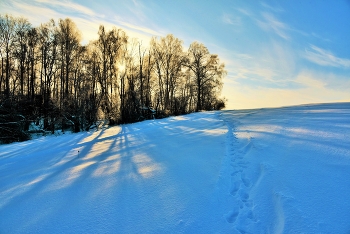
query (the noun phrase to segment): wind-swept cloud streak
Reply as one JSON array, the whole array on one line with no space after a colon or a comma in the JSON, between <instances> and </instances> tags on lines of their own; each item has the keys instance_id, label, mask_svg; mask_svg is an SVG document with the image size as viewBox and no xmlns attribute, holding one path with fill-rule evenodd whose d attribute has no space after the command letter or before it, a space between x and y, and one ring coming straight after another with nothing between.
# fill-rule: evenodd
<instances>
[{"instance_id":1,"label":"wind-swept cloud streak","mask_svg":"<svg viewBox=\"0 0 350 234\"><path fill-rule=\"evenodd\" d=\"M48 8L39 4L34 4L36 3L30 4L21 0L12 0L14 1L6 2L1 2L0 0L0 5L1 11L2 11L7 14L10 14L14 16L19 16L27 18L28 20L36 26L47 21L51 18L58 18L62 15L55 10ZM45 14L38 14L38 12L45 12Z\"/></svg>"},{"instance_id":2,"label":"wind-swept cloud streak","mask_svg":"<svg viewBox=\"0 0 350 234\"><path fill-rule=\"evenodd\" d=\"M135 25L125 22L117 20L114 22L116 22L120 25L128 28L134 30L144 33L154 36L163 36L163 34L161 34L161 33L154 30L150 29L149 28Z\"/></svg>"},{"instance_id":3,"label":"wind-swept cloud streak","mask_svg":"<svg viewBox=\"0 0 350 234\"><path fill-rule=\"evenodd\" d=\"M108 29L114 27L122 28L131 38L137 38L148 43L152 36L163 36L160 32L140 24L136 24L129 22L127 17L108 17L86 6L67 0L57 1L59 0L37 0L29 2L22 0L12 0L14 1L0 3L1 11L4 11L15 16L23 16L36 26L46 22L52 18L56 20L69 17L76 23L78 28L82 31L83 38L85 44L89 41L97 39L97 34L99 25L103 25ZM38 12L45 12L45 14L38 14Z\"/></svg>"},{"instance_id":4,"label":"wind-swept cloud streak","mask_svg":"<svg viewBox=\"0 0 350 234\"><path fill-rule=\"evenodd\" d=\"M237 11L246 16L251 17L253 16L253 13L247 9L241 8L237 8Z\"/></svg>"},{"instance_id":5,"label":"wind-swept cloud streak","mask_svg":"<svg viewBox=\"0 0 350 234\"><path fill-rule=\"evenodd\" d=\"M229 104L228 109L238 108L239 109L255 108L260 107L275 107L311 103L334 102L349 102L350 100L348 93L350 86L350 82L343 77L343 82L334 78L338 75L332 73L326 74L312 70L305 69L301 71L295 76L294 82L300 85L297 89L292 89L265 87L261 87L255 88L251 86L245 86L239 85L239 81L228 85L231 86L229 90L224 87L225 94L231 101ZM343 87L335 87L335 80L338 86L339 85Z\"/></svg>"},{"instance_id":6,"label":"wind-swept cloud streak","mask_svg":"<svg viewBox=\"0 0 350 234\"><path fill-rule=\"evenodd\" d=\"M57 9L55 10L72 11L76 13L80 13L83 14L87 16L96 16L96 13L92 10L89 8L79 4L75 3L71 1L63 0L36 0L36 2L41 4Z\"/></svg>"},{"instance_id":7,"label":"wind-swept cloud streak","mask_svg":"<svg viewBox=\"0 0 350 234\"><path fill-rule=\"evenodd\" d=\"M342 58L340 58L336 56L331 52L321 48L314 45L310 45L310 48L305 50L304 57L309 61L322 66L328 66L342 68L350 68L350 59Z\"/></svg>"},{"instance_id":8,"label":"wind-swept cloud streak","mask_svg":"<svg viewBox=\"0 0 350 234\"><path fill-rule=\"evenodd\" d=\"M273 32L283 39L289 40L291 38L290 37L287 32L287 31L289 28L289 26L276 18L273 14L267 12L263 12L262 14L263 20L257 20L257 23L260 28L268 32Z\"/></svg>"},{"instance_id":9,"label":"wind-swept cloud streak","mask_svg":"<svg viewBox=\"0 0 350 234\"><path fill-rule=\"evenodd\" d=\"M284 10L284 9L280 7L272 6L268 4L265 2L260 2L261 5L265 8L274 12L283 12Z\"/></svg>"},{"instance_id":10,"label":"wind-swept cloud streak","mask_svg":"<svg viewBox=\"0 0 350 234\"><path fill-rule=\"evenodd\" d=\"M236 16L234 17L230 14L225 13L222 15L222 19L223 23L232 25L236 26L240 26L242 24L241 19L240 17Z\"/></svg>"}]
</instances>

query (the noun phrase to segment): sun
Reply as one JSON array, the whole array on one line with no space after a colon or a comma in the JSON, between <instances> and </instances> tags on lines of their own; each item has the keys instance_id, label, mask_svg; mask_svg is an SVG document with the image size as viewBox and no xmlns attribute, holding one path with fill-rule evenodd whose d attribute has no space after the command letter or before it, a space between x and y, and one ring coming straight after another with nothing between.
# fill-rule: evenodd
<instances>
[{"instance_id":1,"label":"sun","mask_svg":"<svg viewBox=\"0 0 350 234\"><path fill-rule=\"evenodd\" d=\"M118 71L122 72L121 73L125 71L125 64L118 64L117 68L118 66Z\"/></svg>"}]
</instances>

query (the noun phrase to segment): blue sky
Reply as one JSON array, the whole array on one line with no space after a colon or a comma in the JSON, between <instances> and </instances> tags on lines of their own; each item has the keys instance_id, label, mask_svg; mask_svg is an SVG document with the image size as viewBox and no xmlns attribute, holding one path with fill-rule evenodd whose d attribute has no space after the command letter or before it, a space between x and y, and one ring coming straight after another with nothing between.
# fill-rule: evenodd
<instances>
[{"instance_id":1,"label":"blue sky","mask_svg":"<svg viewBox=\"0 0 350 234\"><path fill-rule=\"evenodd\" d=\"M228 73L224 81L223 95L228 99L227 109L271 107L311 103L350 101L350 0L320 1L316 0L246 1L239 0L196 1L180 0L176 1L104 0L0 0L0 14L6 13L27 18L35 27L51 18L57 19L71 17L82 32L85 42L97 38L98 25L102 24L108 27L116 26L125 30L129 36L139 38L146 46L152 36L164 36L170 33L182 40L186 49L192 41L198 41L206 45L211 53L218 54Z\"/></svg>"}]
</instances>

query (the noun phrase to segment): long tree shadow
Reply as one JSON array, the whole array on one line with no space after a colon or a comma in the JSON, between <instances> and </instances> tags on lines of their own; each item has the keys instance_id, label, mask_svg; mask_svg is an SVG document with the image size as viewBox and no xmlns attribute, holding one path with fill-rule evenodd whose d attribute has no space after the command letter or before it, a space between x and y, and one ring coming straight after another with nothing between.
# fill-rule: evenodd
<instances>
[{"instance_id":1,"label":"long tree shadow","mask_svg":"<svg viewBox=\"0 0 350 234\"><path fill-rule=\"evenodd\" d=\"M184 189L189 196L181 203L193 206L194 199L192 191L200 190L200 184L197 180L209 180L208 165L218 161L217 157L211 157L218 153L215 147L208 150L200 150L201 136L206 138L208 143L215 142L215 138L225 135L223 127L215 124L211 119L197 121L187 117L176 121L174 127L172 119L167 120L151 121L112 128L89 134L70 140L64 148L67 152L52 155L53 159L43 165L48 167L38 171L16 185L27 188L22 190L12 187L18 193L9 191L13 196L7 201L2 203L2 211L11 210L11 207L21 207L25 210L30 210L31 205L26 200L34 201L36 205L31 219L24 221L24 226L32 226L43 222L47 222L59 212L65 213L62 219L68 219L72 215L86 217L87 211L93 218L94 204L105 208L98 208L121 222L125 219L117 212L124 212L128 219L132 219L133 215L137 216L148 213L145 198L149 199L148 194L152 194L157 197L169 197L176 200L177 194L181 193L182 181L190 180L193 185ZM176 211L167 211L167 199L153 204L160 213ZM152 186L162 186L160 190L152 191ZM181 205L176 208L179 213L186 208ZM203 123L209 127L203 128ZM194 155L197 160L191 160ZM127 206L132 201L132 207ZM199 168L195 172L192 168ZM145 210L137 211L141 207ZM215 130L218 126L223 128ZM180 137L181 141L175 141ZM49 207L44 205L50 203Z\"/></svg>"}]
</instances>

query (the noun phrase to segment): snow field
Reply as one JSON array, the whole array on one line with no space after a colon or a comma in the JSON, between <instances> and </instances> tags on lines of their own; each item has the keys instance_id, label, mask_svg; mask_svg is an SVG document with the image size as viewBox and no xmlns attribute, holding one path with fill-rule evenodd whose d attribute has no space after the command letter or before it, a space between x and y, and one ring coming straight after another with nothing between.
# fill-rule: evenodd
<instances>
[{"instance_id":1,"label":"snow field","mask_svg":"<svg viewBox=\"0 0 350 234\"><path fill-rule=\"evenodd\" d=\"M297 106L283 108L205 112L108 128L92 132L40 138L31 141L0 146L0 233L238 233L348 233L350 228L350 103L335 103L331 104Z\"/></svg>"},{"instance_id":2,"label":"snow field","mask_svg":"<svg viewBox=\"0 0 350 234\"><path fill-rule=\"evenodd\" d=\"M350 104L335 104L309 105L285 108L235 111L226 111L222 113L222 117L227 123L229 130L229 146L232 168L230 194L232 195L232 208L226 215L227 221L234 224L237 233L347 233L350 229L350 180L350 124Z\"/></svg>"},{"instance_id":3,"label":"snow field","mask_svg":"<svg viewBox=\"0 0 350 234\"><path fill-rule=\"evenodd\" d=\"M212 112L144 122L105 129L97 132L75 134L57 137L41 138L33 141L1 146L1 162L0 173L1 177L0 210L0 233L137 233L192 232L213 224L209 222L211 207L206 206L212 201L210 195L215 188L221 162L224 157L226 126L218 117L218 113Z\"/></svg>"}]
</instances>

